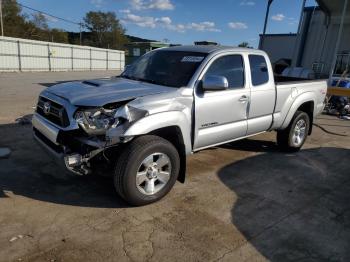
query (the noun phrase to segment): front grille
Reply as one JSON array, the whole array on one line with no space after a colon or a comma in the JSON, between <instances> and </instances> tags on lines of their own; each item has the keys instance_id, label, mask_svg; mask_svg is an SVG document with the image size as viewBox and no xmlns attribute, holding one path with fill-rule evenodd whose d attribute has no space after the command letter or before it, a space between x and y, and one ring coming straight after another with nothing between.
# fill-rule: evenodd
<instances>
[{"instance_id":1,"label":"front grille","mask_svg":"<svg viewBox=\"0 0 350 262\"><path fill-rule=\"evenodd\" d=\"M48 99L43 97L39 97L38 103L37 105L36 112L45 118L54 123L62 127L66 127L69 126L69 121L67 113L64 107L61 105Z\"/></svg>"}]
</instances>

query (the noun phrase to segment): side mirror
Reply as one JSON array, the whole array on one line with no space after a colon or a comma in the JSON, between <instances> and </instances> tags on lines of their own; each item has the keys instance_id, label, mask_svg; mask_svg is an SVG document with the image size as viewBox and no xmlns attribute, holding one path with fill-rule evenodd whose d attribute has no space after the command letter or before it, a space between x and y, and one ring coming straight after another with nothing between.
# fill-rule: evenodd
<instances>
[{"instance_id":1,"label":"side mirror","mask_svg":"<svg viewBox=\"0 0 350 262\"><path fill-rule=\"evenodd\" d=\"M214 75L210 75L205 77L204 78L202 81L202 86L203 90L208 91L215 91L224 90L228 89L228 82L227 78L223 76Z\"/></svg>"}]
</instances>

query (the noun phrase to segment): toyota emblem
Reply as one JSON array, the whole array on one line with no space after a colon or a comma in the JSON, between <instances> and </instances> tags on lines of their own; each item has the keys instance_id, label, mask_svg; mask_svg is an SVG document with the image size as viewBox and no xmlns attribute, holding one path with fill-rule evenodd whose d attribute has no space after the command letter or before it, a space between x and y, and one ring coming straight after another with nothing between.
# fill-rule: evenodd
<instances>
[{"instance_id":1,"label":"toyota emblem","mask_svg":"<svg viewBox=\"0 0 350 262\"><path fill-rule=\"evenodd\" d=\"M51 105L50 102L45 102L43 106L43 110L46 115L48 115L50 113L50 109Z\"/></svg>"}]
</instances>

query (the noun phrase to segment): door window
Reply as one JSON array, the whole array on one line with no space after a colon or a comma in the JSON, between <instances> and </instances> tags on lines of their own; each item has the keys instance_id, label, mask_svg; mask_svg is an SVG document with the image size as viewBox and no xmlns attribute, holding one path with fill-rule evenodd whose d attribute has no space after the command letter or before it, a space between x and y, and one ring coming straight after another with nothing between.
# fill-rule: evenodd
<instances>
[{"instance_id":1,"label":"door window","mask_svg":"<svg viewBox=\"0 0 350 262\"><path fill-rule=\"evenodd\" d=\"M223 76L227 78L229 85L229 89L241 88L244 87L244 70L243 59L241 55L227 55L229 56L224 56L217 59L211 64L205 75L206 76L212 75Z\"/></svg>"}]
</instances>

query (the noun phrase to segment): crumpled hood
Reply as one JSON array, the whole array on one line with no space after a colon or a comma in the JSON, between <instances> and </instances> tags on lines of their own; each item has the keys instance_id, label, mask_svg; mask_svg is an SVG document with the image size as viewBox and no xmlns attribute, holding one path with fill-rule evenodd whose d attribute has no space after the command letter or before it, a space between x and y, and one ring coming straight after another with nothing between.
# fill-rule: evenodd
<instances>
[{"instance_id":1,"label":"crumpled hood","mask_svg":"<svg viewBox=\"0 0 350 262\"><path fill-rule=\"evenodd\" d=\"M106 104L116 102L128 100L143 96L164 93L177 90L174 88L151 84L143 82L135 81L122 78L112 78L110 79L105 79L89 80L81 82L69 82L55 85L48 88L45 91L66 99L72 104L76 106L102 106Z\"/></svg>"}]
</instances>

